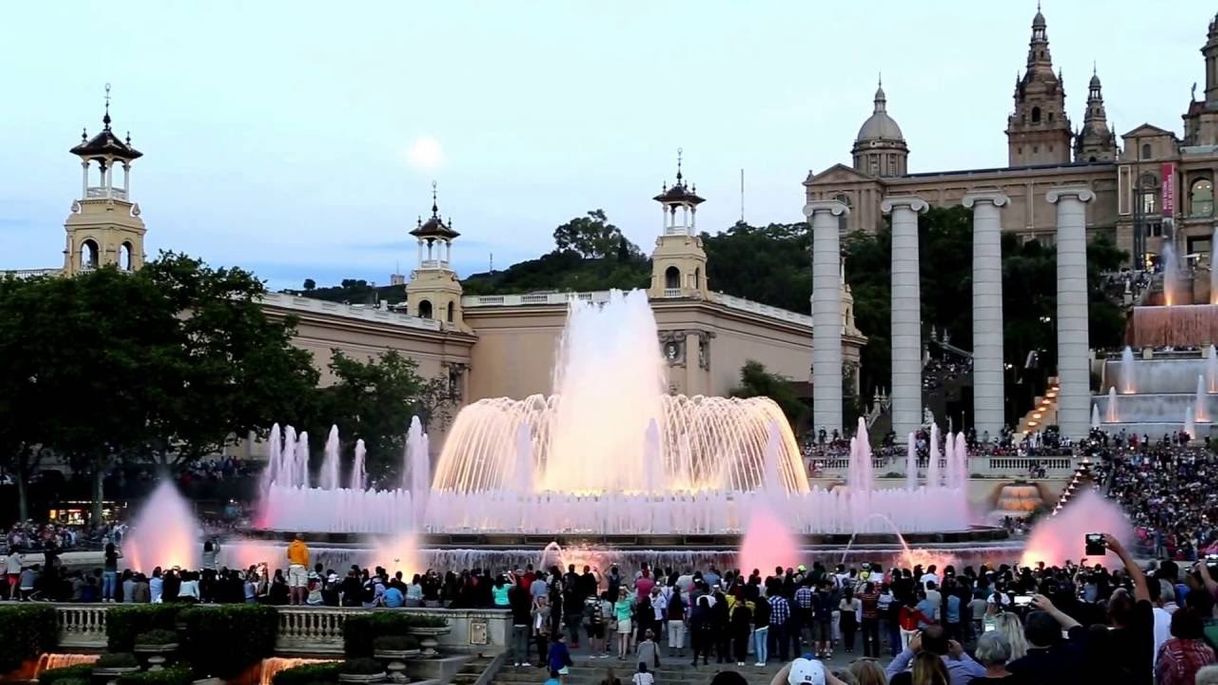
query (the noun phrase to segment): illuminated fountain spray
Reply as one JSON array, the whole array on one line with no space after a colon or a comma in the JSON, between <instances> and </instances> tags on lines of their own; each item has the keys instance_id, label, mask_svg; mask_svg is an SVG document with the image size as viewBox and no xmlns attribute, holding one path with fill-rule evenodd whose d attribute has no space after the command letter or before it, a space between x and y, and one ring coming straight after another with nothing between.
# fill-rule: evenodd
<instances>
[{"instance_id":1,"label":"illuminated fountain spray","mask_svg":"<svg viewBox=\"0 0 1218 685\"><path fill-rule=\"evenodd\" d=\"M1190 402L1185 409L1185 415L1183 427L1183 431L1191 438L1195 439L1197 437L1196 426L1196 415L1195 403Z\"/></svg>"},{"instance_id":2,"label":"illuminated fountain spray","mask_svg":"<svg viewBox=\"0 0 1218 685\"><path fill-rule=\"evenodd\" d=\"M1132 350L1128 345L1122 351L1120 368L1121 372L1122 394L1132 394L1136 392L1135 377L1134 355Z\"/></svg>"},{"instance_id":3,"label":"illuminated fountain spray","mask_svg":"<svg viewBox=\"0 0 1218 685\"><path fill-rule=\"evenodd\" d=\"M1209 392L1214 393L1218 393L1218 351L1212 343L1206 348L1205 355L1205 374L1208 382Z\"/></svg>"},{"instance_id":4,"label":"illuminated fountain spray","mask_svg":"<svg viewBox=\"0 0 1218 685\"><path fill-rule=\"evenodd\" d=\"M927 472L926 484L928 488L935 488L940 486L942 482L940 461L942 454L940 446L941 440L937 424L932 424L930 431L929 462Z\"/></svg>"},{"instance_id":5,"label":"illuminated fountain spray","mask_svg":"<svg viewBox=\"0 0 1218 685\"><path fill-rule=\"evenodd\" d=\"M1092 404L1091 421L1091 427L1093 430L1097 430L1101 428L1101 417L1098 403Z\"/></svg>"},{"instance_id":6,"label":"illuminated fountain spray","mask_svg":"<svg viewBox=\"0 0 1218 685\"><path fill-rule=\"evenodd\" d=\"M1164 304L1169 306L1185 304L1182 291L1178 260L1173 239L1165 239L1162 253L1163 269L1163 282Z\"/></svg>"},{"instance_id":7,"label":"illuminated fountain spray","mask_svg":"<svg viewBox=\"0 0 1218 685\"><path fill-rule=\"evenodd\" d=\"M355 445L352 470L349 480L348 489L363 491L367 486L366 457L366 447L363 439L358 439Z\"/></svg>"},{"instance_id":8,"label":"illuminated fountain spray","mask_svg":"<svg viewBox=\"0 0 1218 685\"><path fill-rule=\"evenodd\" d=\"M333 489L339 487L339 455L340 447L338 427L332 425L324 449L324 456L319 479L319 487L326 489Z\"/></svg>"},{"instance_id":9,"label":"illuminated fountain spray","mask_svg":"<svg viewBox=\"0 0 1218 685\"><path fill-rule=\"evenodd\" d=\"M163 480L156 488L146 501L133 521L129 532L123 539L122 550L124 562L128 568L148 574L157 566L168 568L176 566L186 569L197 569L201 551L200 528L189 503L181 495L171 481Z\"/></svg>"},{"instance_id":10,"label":"illuminated fountain spray","mask_svg":"<svg viewBox=\"0 0 1218 685\"><path fill-rule=\"evenodd\" d=\"M1117 395L1115 386L1110 386L1108 394L1108 401L1106 409L1106 421L1109 423L1115 423L1119 422L1119 415L1117 405Z\"/></svg>"},{"instance_id":11,"label":"illuminated fountain spray","mask_svg":"<svg viewBox=\"0 0 1218 685\"><path fill-rule=\"evenodd\" d=\"M1197 384L1195 396L1195 420L1198 422L1207 422L1210 420L1207 403L1207 386L1205 377L1199 374L1197 377Z\"/></svg>"},{"instance_id":12,"label":"illuminated fountain spray","mask_svg":"<svg viewBox=\"0 0 1218 685\"><path fill-rule=\"evenodd\" d=\"M910 432L907 436L907 450L906 473L906 479L905 486L907 490L916 490L918 479L917 454L916 447L916 436L915 432Z\"/></svg>"}]
</instances>

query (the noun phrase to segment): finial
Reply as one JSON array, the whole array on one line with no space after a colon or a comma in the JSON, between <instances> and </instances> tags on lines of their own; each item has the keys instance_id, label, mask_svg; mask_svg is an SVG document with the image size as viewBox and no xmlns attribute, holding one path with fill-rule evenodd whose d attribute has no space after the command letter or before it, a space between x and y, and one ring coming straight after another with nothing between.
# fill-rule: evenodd
<instances>
[{"instance_id":1,"label":"finial","mask_svg":"<svg viewBox=\"0 0 1218 685\"><path fill-rule=\"evenodd\" d=\"M125 142L129 147L131 144L131 136L129 131L127 131L125 141Z\"/></svg>"},{"instance_id":2,"label":"finial","mask_svg":"<svg viewBox=\"0 0 1218 685\"><path fill-rule=\"evenodd\" d=\"M677 151L677 158L678 166L676 178L677 180L677 184L679 185L682 179L682 159L683 149L679 147Z\"/></svg>"},{"instance_id":3,"label":"finial","mask_svg":"<svg viewBox=\"0 0 1218 685\"><path fill-rule=\"evenodd\" d=\"M422 226L421 216L420 214L417 218L417 226L420 227Z\"/></svg>"},{"instance_id":4,"label":"finial","mask_svg":"<svg viewBox=\"0 0 1218 685\"><path fill-rule=\"evenodd\" d=\"M105 85L105 93L104 97L105 105L105 110L103 120L105 130L109 130L110 128L111 119L109 113L110 96L111 84L107 82Z\"/></svg>"},{"instance_id":5,"label":"finial","mask_svg":"<svg viewBox=\"0 0 1218 685\"><path fill-rule=\"evenodd\" d=\"M1097 73L1097 64L1096 60L1093 60L1093 76L1099 75Z\"/></svg>"},{"instance_id":6,"label":"finial","mask_svg":"<svg viewBox=\"0 0 1218 685\"><path fill-rule=\"evenodd\" d=\"M433 205L432 206L433 218L438 218L437 190L437 183L433 179L432 184Z\"/></svg>"},{"instance_id":7,"label":"finial","mask_svg":"<svg viewBox=\"0 0 1218 685\"><path fill-rule=\"evenodd\" d=\"M882 71L878 72L877 85L878 87L882 88Z\"/></svg>"},{"instance_id":8,"label":"finial","mask_svg":"<svg viewBox=\"0 0 1218 685\"><path fill-rule=\"evenodd\" d=\"M87 128L82 127L82 132L81 139L82 143L88 142L87 141ZM1194 91L1195 89L1195 84L1194 86Z\"/></svg>"},{"instance_id":9,"label":"finial","mask_svg":"<svg viewBox=\"0 0 1218 685\"><path fill-rule=\"evenodd\" d=\"M1041 10L1041 1L1039 0L1037 0L1037 11L1040 12Z\"/></svg>"}]
</instances>

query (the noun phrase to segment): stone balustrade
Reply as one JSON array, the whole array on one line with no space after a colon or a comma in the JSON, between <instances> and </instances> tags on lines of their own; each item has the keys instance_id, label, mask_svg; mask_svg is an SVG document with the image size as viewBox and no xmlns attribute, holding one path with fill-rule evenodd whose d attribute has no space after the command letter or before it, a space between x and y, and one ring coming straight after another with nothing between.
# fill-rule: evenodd
<instances>
[{"instance_id":1,"label":"stone balustrade","mask_svg":"<svg viewBox=\"0 0 1218 685\"><path fill-rule=\"evenodd\" d=\"M1077 459L1069 456L980 456L968 458L967 467L970 476L989 478L1027 478L1033 465L1045 468L1045 478L1068 478L1073 474ZM845 477L849 468L849 457L805 457L805 461L816 466L820 477ZM896 472L903 478L906 471L907 457L895 457L891 458L873 457L873 470L877 477L882 477L886 474ZM928 459L918 459L919 476L924 476L928 465ZM946 459L940 459L940 468L944 474L947 468Z\"/></svg>"},{"instance_id":2,"label":"stone balustrade","mask_svg":"<svg viewBox=\"0 0 1218 685\"><path fill-rule=\"evenodd\" d=\"M505 651L509 637L511 615L509 611L492 609L448 609L436 608L378 609L324 607L277 607L279 622L275 653L283 655L338 655L343 653L343 627L348 617L377 611L400 612L445 618L448 622L449 633L437 637L440 650L450 653L496 654ZM55 608L60 635L60 647L65 649L100 650L106 647L106 617L110 608L123 605L105 604L57 604Z\"/></svg>"}]
</instances>

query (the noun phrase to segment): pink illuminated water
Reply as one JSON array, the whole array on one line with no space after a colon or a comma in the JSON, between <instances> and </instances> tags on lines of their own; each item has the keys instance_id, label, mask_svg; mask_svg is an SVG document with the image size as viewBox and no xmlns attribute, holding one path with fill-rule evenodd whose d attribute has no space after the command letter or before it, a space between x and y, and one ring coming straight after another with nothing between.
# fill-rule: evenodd
<instances>
[{"instance_id":1,"label":"pink illuminated water","mask_svg":"<svg viewBox=\"0 0 1218 685\"><path fill-rule=\"evenodd\" d=\"M130 530L123 540L122 553L126 567L149 574L155 566L165 567L198 568L201 551L200 528L189 504L170 481L162 481L141 508L132 523Z\"/></svg>"},{"instance_id":2,"label":"pink illuminated water","mask_svg":"<svg viewBox=\"0 0 1218 685\"><path fill-rule=\"evenodd\" d=\"M1056 515L1042 519L1032 530L1020 563L1029 567L1041 561L1050 564L1061 564L1068 560L1078 560L1084 556L1084 538L1087 533L1107 533L1115 535L1126 547L1133 542L1133 528L1119 506L1088 487L1077 495ZM1102 561L1097 558L1090 563L1096 563Z\"/></svg>"},{"instance_id":3,"label":"pink illuminated water","mask_svg":"<svg viewBox=\"0 0 1218 685\"><path fill-rule=\"evenodd\" d=\"M758 568L764 573L770 573L777 565L785 568L797 566L801 561L801 545L799 540L786 523L767 507L759 506L752 511L752 515L742 541L739 557L739 567L747 572Z\"/></svg>"}]
</instances>

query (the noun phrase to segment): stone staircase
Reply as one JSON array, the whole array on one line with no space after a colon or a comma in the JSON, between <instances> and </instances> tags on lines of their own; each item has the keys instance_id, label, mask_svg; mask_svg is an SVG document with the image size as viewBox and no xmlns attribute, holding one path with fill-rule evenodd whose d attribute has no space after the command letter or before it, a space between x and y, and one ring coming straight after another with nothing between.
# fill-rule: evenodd
<instances>
[{"instance_id":1,"label":"stone staircase","mask_svg":"<svg viewBox=\"0 0 1218 685\"><path fill-rule=\"evenodd\" d=\"M501 667L504 661L504 655L497 657L486 657L480 656L467 660L449 681L455 685L485 685L491 681L495 671Z\"/></svg>"},{"instance_id":2,"label":"stone staircase","mask_svg":"<svg viewBox=\"0 0 1218 685\"><path fill-rule=\"evenodd\" d=\"M707 685L719 671L736 670L752 685L768 685L781 666L773 661L767 667L759 668L750 663L741 669L732 664L715 664L693 667L684 659L674 658L665 661L660 669L653 671L657 685ZM568 675L562 678L563 685L598 685L605 678L607 669L612 668L617 678L624 684L629 683L637 665L632 661L621 662L615 659L590 659L576 657ZM495 673L490 682L496 685L535 685L545 680L549 675L536 666L516 668L507 663Z\"/></svg>"},{"instance_id":3,"label":"stone staircase","mask_svg":"<svg viewBox=\"0 0 1218 685\"><path fill-rule=\"evenodd\" d=\"M1057 377L1050 377L1044 396L1038 396L1035 400L1035 406L1019 421L1015 433L1015 440L1022 439L1027 433L1042 430L1046 427L1057 423L1059 384Z\"/></svg>"}]
</instances>

